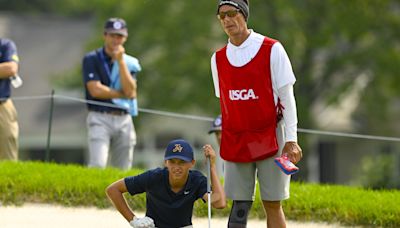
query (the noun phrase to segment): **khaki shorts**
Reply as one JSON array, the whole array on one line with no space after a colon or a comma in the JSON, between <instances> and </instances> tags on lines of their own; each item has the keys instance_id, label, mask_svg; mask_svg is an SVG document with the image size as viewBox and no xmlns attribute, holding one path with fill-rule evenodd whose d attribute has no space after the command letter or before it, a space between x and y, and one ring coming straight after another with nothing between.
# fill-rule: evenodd
<instances>
[{"instance_id":1,"label":"khaki shorts","mask_svg":"<svg viewBox=\"0 0 400 228\"><path fill-rule=\"evenodd\" d=\"M254 201L255 195L255 184L257 178L259 185L261 199L265 201L281 201L289 198L290 176L283 173L274 162L274 158L280 156L284 145L283 138L283 129L280 124L279 131L277 129L277 135L279 147L279 152L273 157L260 161L249 163L238 163L225 161L225 182L224 187L227 197L233 200L243 200L247 201L251 200Z\"/></svg>"},{"instance_id":2,"label":"khaki shorts","mask_svg":"<svg viewBox=\"0 0 400 228\"><path fill-rule=\"evenodd\" d=\"M6 159L7 160L18 160L18 140L19 128L17 120L17 113L12 101L9 98L8 100L0 104L0 160Z\"/></svg>"}]
</instances>

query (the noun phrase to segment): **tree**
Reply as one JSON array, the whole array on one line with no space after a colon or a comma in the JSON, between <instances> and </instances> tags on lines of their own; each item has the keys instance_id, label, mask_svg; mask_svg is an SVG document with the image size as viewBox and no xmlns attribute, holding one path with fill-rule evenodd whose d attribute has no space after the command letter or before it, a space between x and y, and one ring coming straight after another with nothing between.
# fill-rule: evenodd
<instances>
[{"instance_id":1,"label":"tree","mask_svg":"<svg viewBox=\"0 0 400 228\"><path fill-rule=\"evenodd\" d=\"M392 125L383 123L382 120L399 115L388 108L400 94L400 81L398 64L400 59L399 31L400 19L400 3L395 0L355 0L351 1L329 0L324 1L314 0L277 0L271 1L251 0L249 25L258 32L280 40L289 54L297 79L295 89L301 128L316 128L311 109L318 102L335 105L343 92L352 88L354 80L365 74L368 82L354 116L356 131L365 133L386 134L395 130ZM219 112L218 102L214 95L210 69L210 59L212 52L225 44L227 38L215 17L217 5L214 1L175 0L163 1L148 0L126 1L95 1L61 0L56 3L42 0L34 1L16 1L7 7L19 7L47 11L69 15L93 15L98 18L99 34L102 29L102 24L107 17L118 16L125 18L128 23L130 34L127 44L128 52L138 57L144 69L139 75L139 103L141 107L181 112L190 112L214 115ZM76 82L81 82L81 76L78 69L69 76ZM100 38L88 44L88 50L100 45L102 41Z\"/></svg>"},{"instance_id":2,"label":"tree","mask_svg":"<svg viewBox=\"0 0 400 228\"><path fill-rule=\"evenodd\" d=\"M370 80L358 109L356 121L360 122L358 130L362 132L387 133L389 126L382 128L382 120L388 117L387 106L391 100L399 95L399 68L396 64L400 61L399 42L399 28L400 19L399 8L399 2L387 0L379 1L364 0L344 1L333 0L323 1L311 0L297 1L284 0L280 1L256 2L252 5L253 13L257 15L257 20L252 20L254 27L282 41L291 59L298 81L295 88L302 128L315 128L310 108L323 97L323 102L334 105L342 92L351 87L355 79L363 74L367 74ZM379 103L380 109L375 108Z\"/></svg>"}]
</instances>

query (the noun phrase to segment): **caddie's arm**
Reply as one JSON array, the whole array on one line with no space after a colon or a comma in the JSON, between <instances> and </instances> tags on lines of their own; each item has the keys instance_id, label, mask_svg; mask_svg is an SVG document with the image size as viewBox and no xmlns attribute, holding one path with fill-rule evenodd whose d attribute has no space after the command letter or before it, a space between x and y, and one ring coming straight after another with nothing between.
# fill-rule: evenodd
<instances>
[{"instance_id":1,"label":"caddie's arm","mask_svg":"<svg viewBox=\"0 0 400 228\"><path fill-rule=\"evenodd\" d=\"M126 187L124 179L121 179L113 183L106 188L106 193L108 197L113 204L115 208L119 211L128 222L132 221L135 216L135 215L128 205L123 195L123 193L127 192L127 187Z\"/></svg>"},{"instance_id":2,"label":"caddie's arm","mask_svg":"<svg viewBox=\"0 0 400 228\"><path fill-rule=\"evenodd\" d=\"M286 142L284 147L282 153L287 154L289 160L295 164L301 160L302 156L302 150L297 142L297 122L298 124L296 105L294 93L292 84L287 84L289 85L284 86L278 90L278 95L280 99L282 107L284 107L282 111L283 117L285 124L285 136L286 136L285 140Z\"/></svg>"},{"instance_id":3,"label":"caddie's arm","mask_svg":"<svg viewBox=\"0 0 400 228\"><path fill-rule=\"evenodd\" d=\"M119 65L119 71L122 89L122 91L125 97L130 98L136 98L137 94L137 85L136 81L132 76L125 61L124 60L123 55L125 52L124 46L120 45L115 55L117 61Z\"/></svg>"},{"instance_id":4,"label":"caddie's arm","mask_svg":"<svg viewBox=\"0 0 400 228\"><path fill-rule=\"evenodd\" d=\"M221 209L225 208L226 206L226 198L224 190L220 182L219 178L217 174L217 169L215 164L216 162L216 154L214 150L211 145L208 144L203 147L204 154L206 158L210 157L210 167L211 183L212 189L211 200L211 204L214 208ZM207 193L202 198L206 201L208 200Z\"/></svg>"}]
</instances>

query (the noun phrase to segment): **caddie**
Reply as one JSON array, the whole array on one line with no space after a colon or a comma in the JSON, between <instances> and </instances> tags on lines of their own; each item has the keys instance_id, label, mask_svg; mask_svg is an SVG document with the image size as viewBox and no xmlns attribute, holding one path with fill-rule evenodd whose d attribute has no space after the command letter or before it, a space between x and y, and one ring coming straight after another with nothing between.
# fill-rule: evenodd
<instances>
[{"instance_id":1,"label":"caddie","mask_svg":"<svg viewBox=\"0 0 400 228\"><path fill-rule=\"evenodd\" d=\"M218 20L222 28L229 38L227 44L212 55L211 62L212 77L214 82L215 94L219 99L222 116L222 131L220 153L225 162L225 190L228 198L233 200L228 227L233 228L245 228L247 224L247 216L254 200L256 177L260 187L260 195L262 200L268 227L287 227L281 201L289 198L290 176L283 173L274 162L274 158L284 154L294 163L299 162L302 156L301 149L297 143L297 114L293 86L296 80L290 61L281 43L276 40L255 32L247 27L250 12L248 0L219 0L216 11Z\"/></svg>"}]
</instances>

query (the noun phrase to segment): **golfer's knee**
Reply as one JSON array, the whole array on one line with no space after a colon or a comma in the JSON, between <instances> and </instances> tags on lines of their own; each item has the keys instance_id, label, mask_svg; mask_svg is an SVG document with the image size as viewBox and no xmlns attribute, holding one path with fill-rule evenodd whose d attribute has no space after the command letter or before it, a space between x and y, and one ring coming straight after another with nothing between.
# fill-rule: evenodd
<instances>
[{"instance_id":1,"label":"golfer's knee","mask_svg":"<svg viewBox=\"0 0 400 228\"><path fill-rule=\"evenodd\" d=\"M228 223L228 228L246 228L248 215L252 205L252 201L233 201L233 203Z\"/></svg>"}]
</instances>

